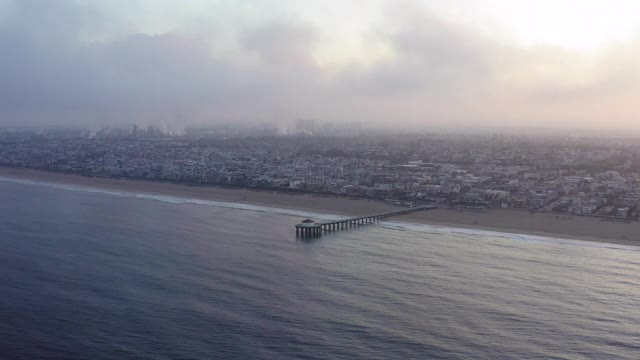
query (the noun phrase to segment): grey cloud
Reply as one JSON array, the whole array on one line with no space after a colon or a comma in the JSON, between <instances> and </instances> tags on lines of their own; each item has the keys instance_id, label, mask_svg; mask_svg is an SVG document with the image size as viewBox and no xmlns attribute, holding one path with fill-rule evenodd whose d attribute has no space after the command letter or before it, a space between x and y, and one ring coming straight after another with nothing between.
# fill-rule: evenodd
<instances>
[{"instance_id":1,"label":"grey cloud","mask_svg":"<svg viewBox=\"0 0 640 360\"><path fill-rule=\"evenodd\" d=\"M267 64L274 65L313 66L313 61L311 54L315 40L315 33L310 29L293 24L289 24L278 22L273 22L245 32L243 37L242 42L248 50L258 53L262 61Z\"/></svg>"},{"instance_id":2,"label":"grey cloud","mask_svg":"<svg viewBox=\"0 0 640 360\"><path fill-rule=\"evenodd\" d=\"M91 41L92 35L109 26L110 17L87 4L61 0L43 1L14 1L15 13L0 26L0 124L23 122L55 124L170 123L289 120L296 117L367 120L398 126L398 118L414 125L427 125L439 121L459 124L470 123L472 119L496 119L495 124L513 121L534 121L527 113L542 113L549 122L568 114L576 118L583 109L574 106L577 101L611 97L621 93L622 102L640 83L637 66L640 46L632 45L611 50L594 66L576 70L571 64L580 57L553 49L523 49L496 41L440 19L423 9L401 8L376 30L377 41L387 44L394 54L393 58L365 67L355 64L337 69L319 67L311 55L318 41L317 31L294 21L270 21L260 26L242 29L237 40L242 50L256 58L255 62L236 61L231 57L213 53L207 39L176 33L154 35L132 34L109 40ZM549 75L545 69L556 69ZM558 106L565 108L555 113Z\"/></svg>"},{"instance_id":3,"label":"grey cloud","mask_svg":"<svg viewBox=\"0 0 640 360\"><path fill-rule=\"evenodd\" d=\"M313 32L305 28L275 23L246 31L242 41L248 51L259 53L260 63L240 65L213 56L206 41L197 37L174 34L154 35L131 35L117 40L102 42L84 42L79 40L88 19L94 18L92 12L70 1L48 1L42 9L35 1L15 2L17 11L14 18L0 26L0 48L4 56L0 57L0 121L7 124L17 122L47 123L84 122L126 123L137 122L255 120L276 109L295 108L308 101L299 98L287 99L295 94L306 96L313 91L312 80L318 76L309 54ZM62 30L56 26L63 21L68 21Z\"/></svg>"},{"instance_id":4,"label":"grey cloud","mask_svg":"<svg viewBox=\"0 0 640 360\"><path fill-rule=\"evenodd\" d=\"M356 82L363 91L371 91L386 95L404 95L408 93L419 93L440 94L448 96L480 89L490 80L494 72L499 71L500 47L484 38L467 32L460 28L444 22L425 10L419 10L417 14L413 8L406 10L411 12L399 12L393 20L392 30L387 32L381 31L380 37L391 46L396 56L392 59L378 64L365 72L354 71Z\"/></svg>"}]
</instances>

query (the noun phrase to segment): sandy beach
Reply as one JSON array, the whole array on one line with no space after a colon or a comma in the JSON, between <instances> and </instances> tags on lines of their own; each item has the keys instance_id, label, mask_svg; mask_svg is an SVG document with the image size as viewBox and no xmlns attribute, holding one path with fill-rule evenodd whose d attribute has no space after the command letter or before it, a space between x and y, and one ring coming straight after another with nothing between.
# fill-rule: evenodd
<instances>
[{"instance_id":1,"label":"sandy beach","mask_svg":"<svg viewBox=\"0 0 640 360\"><path fill-rule=\"evenodd\" d=\"M337 196L322 196L306 194L294 194L283 192L228 188L209 186L192 186L159 182L106 178L88 177L26 169L0 168L0 176L54 183L95 187L114 190L121 190L220 201L293 209L339 215L363 215L389 211L399 208L389 203L363 199L356 200ZM419 212L395 218L393 220L461 228L469 228L504 232L535 235L640 246L640 222L627 223L604 221L596 218L544 213L532 214L525 210L504 209L484 211L464 211L445 209L439 209L431 211Z\"/></svg>"}]
</instances>

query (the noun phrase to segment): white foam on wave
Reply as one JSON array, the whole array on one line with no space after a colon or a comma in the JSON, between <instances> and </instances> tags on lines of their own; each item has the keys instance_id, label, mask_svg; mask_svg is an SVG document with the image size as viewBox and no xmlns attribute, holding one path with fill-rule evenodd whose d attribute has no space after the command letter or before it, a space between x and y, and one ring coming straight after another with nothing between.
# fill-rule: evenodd
<instances>
[{"instance_id":1,"label":"white foam on wave","mask_svg":"<svg viewBox=\"0 0 640 360\"><path fill-rule=\"evenodd\" d=\"M251 211L255 211L282 215L308 217L323 220L339 220L347 217L343 216L299 210L237 203L208 200L193 198L134 192L123 190L113 190L89 186L64 184L0 176L0 182L7 182L31 185L44 186L71 191L78 191L157 201L167 203L197 205ZM566 239L544 236L513 233L469 228L460 228L444 226L393 221L383 221L382 226L388 228L398 230L406 230L420 232L430 232L470 236L479 236L487 238L500 238L524 242L546 244L550 243L588 247L640 251L640 247L636 246L579 240Z\"/></svg>"},{"instance_id":2,"label":"white foam on wave","mask_svg":"<svg viewBox=\"0 0 640 360\"><path fill-rule=\"evenodd\" d=\"M514 233L470 228L459 228L439 225L421 224L393 221L386 221L382 224L387 228L399 230L407 230L421 232L433 232L443 234L450 234L470 236L477 236L485 238L499 238L531 243L544 244L553 244L570 245L586 247L616 249L636 251L640 251L640 247L638 246L591 241L559 238L555 237Z\"/></svg>"},{"instance_id":3,"label":"white foam on wave","mask_svg":"<svg viewBox=\"0 0 640 360\"><path fill-rule=\"evenodd\" d=\"M112 190L103 188L80 185L73 185L31 180L0 176L0 182L8 182L28 185L45 186L70 191L77 191L102 194L156 201L174 204L183 204L207 206L242 210L263 212L283 215L307 217L311 217L323 220L337 220L346 218L342 216L291 209L246 204L220 201L206 200L194 198L163 195L148 193L135 192L123 190Z\"/></svg>"}]
</instances>

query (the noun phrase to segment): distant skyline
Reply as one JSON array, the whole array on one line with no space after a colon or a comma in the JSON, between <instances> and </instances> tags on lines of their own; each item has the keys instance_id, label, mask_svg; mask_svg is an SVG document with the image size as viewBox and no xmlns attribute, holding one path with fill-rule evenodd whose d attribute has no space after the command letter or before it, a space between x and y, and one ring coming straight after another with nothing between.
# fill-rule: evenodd
<instances>
[{"instance_id":1,"label":"distant skyline","mask_svg":"<svg viewBox=\"0 0 640 360\"><path fill-rule=\"evenodd\" d=\"M0 125L103 125L152 124L172 128L236 122L282 124L303 117L338 123L355 121L381 128L494 129L537 128L635 134L640 114L640 16L640 2L629 0L593 1L556 0L523 1L513 0L355 0L351 1L259 0L144 0L130 1L46 0L0 0Z\"/></svg>"}]
</instances>

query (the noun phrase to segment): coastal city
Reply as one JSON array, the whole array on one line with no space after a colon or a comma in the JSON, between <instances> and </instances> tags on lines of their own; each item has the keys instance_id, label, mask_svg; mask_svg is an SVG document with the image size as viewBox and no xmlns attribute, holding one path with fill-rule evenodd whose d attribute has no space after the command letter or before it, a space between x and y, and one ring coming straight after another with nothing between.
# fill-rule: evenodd
<instances>
[{"instance_id":1,"label":"coastal city","mask_svg":"<svg viewBox=\"0 0 640 360\"><path fill-rule=\"evenodd\" d=\"M493 134L350 134L339 136L325 132L304 130L304 124L299 124L299 130L283 135L271 131L243 134L193 129L179 134L170 134L151 127L100 131L7 129L0 131L0 166L36 169L95 177L110 177L172 182L194 185L209 185L375 199L413 206L428 204L479 211L495 208L518 208L536 212L549 212L598 217L619 221L637 220L640 215L640 145L632 140Z\"/></svg>"}]
</instances>

